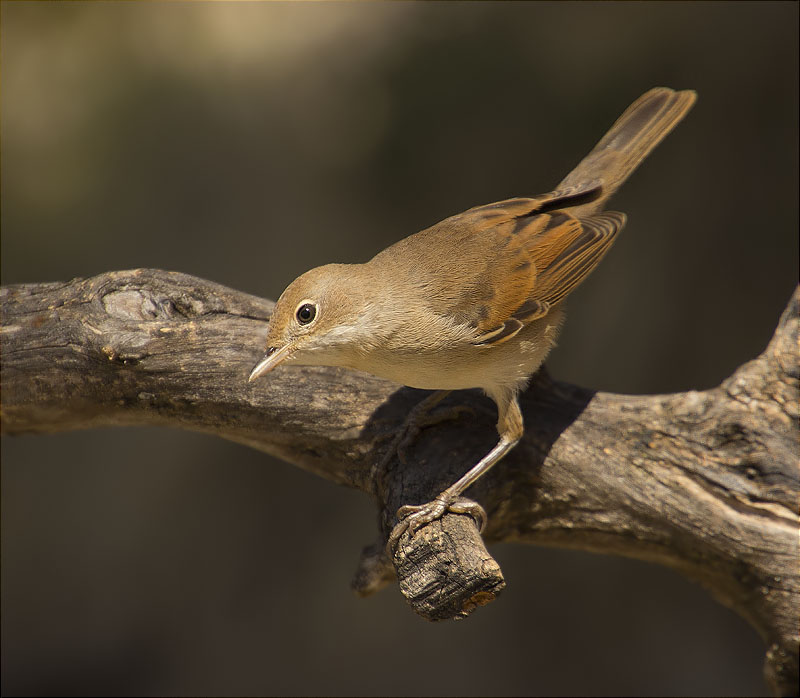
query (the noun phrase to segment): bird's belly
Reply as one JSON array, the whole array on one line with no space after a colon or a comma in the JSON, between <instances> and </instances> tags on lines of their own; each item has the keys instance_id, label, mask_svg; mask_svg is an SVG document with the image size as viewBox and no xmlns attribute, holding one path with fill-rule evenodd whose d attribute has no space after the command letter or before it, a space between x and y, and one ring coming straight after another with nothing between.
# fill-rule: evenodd
<instances>
[{"instance_id":1,"label":"bird's belly","mask_svg":"<svg viewBox=\"0 0 800 698\"><path fill-rule=\"evenodd\" d=\"M420 389L449 390L476 388L515 387L524 383L539 367L555 342L560 321L560 315L555 317L551 315L526 327L516 336L504 343L493 346L481 346L465 343L443 349L426 350L419 348L413 350L369 352L362 356L358 368L401 384Z\"/></svg>"},{"instance_id":2,"label":"bird's belly","mask_svg":"<svg viewBox=\"0 0 800 698\"><path fill-rule=\"evenodd\" d=\"M440 355L426 355L421 354L413 357L395 357L391 363L380 362L366 367L369 372L401 384L420 389L445 390L466 389L480 387L487 372L474 365L466 366L453 360L454 357L444 357Z\"/></svg>"}]
</instances>

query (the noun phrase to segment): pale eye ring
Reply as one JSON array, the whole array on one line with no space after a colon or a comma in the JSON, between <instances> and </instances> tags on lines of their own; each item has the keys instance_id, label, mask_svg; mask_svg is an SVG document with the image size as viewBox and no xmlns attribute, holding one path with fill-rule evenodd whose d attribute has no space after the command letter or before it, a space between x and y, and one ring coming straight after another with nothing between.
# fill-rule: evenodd
<instances>
[{"instance_id":1,"label":"pale eye ring","mask_svg":"<svg viewBox=\"0 0 800 698\"><path fill-rule=\"evenodd\" d=\"M315 304L308 302L303 302L298 307L295 313L295 317L300 325L308 325L315 320L317 313L317 307Z\"/></svg>"}]
</instances>

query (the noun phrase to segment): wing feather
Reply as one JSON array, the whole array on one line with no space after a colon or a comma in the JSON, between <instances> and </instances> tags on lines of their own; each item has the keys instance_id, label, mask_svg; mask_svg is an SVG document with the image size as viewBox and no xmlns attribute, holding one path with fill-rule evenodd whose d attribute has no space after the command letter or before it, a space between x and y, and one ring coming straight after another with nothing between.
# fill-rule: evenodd
<instances>
[{"instance_id":1,"label":"wing feather","mask_svg":"<svg viewBox=\"0 0 800 698\"><path fill-rule=\"evenodd\" d=\"M602 186L595 181L577 186L565 188L536 197L509 199L473 208L398 242L377 255L370 262L378 276L389 279L398 273L397 260L401 258L404 283L413 283L434 313L471 330L474 344L482 346L498 345L513 338L529 323L543 317L587 276L599 261L625 222L623 213L603 213L581 220L570 214L570 208L588 203L604 195ZM450 256L430 255L431 249L452 251Z\"/></svg>"},{"instance_id":2,"label":"wing feather","mask_svg":"<svg viewBox=\"0 0 800 698\"><path fill-rule=\"evenodd\" d=\"M556 210L589 203L602 197L603 193L602 184L598 179L575 186L569 186L534 197L517 197L471 208L463 213L452 218L467 218L478 230L514 218L527 217L537 213L544 213Z\"/></svg>"},{"instance_id":3,"label":"wing feather","mask_svg":"<svg viewBox=\"0 0 800 698\"><path fill-rule=\"evenodd\" d=\"M606 212L580 220L581 232L545 264L541 264L541 260L548 255L549 250L542 250L543 254L537 259L536 254L532 255L540 269L532 296L553 306L560 302L588 276L608 250L626 221L625 215L618 212Z\"/></svg>"},{"instance_id":4,"label":"wing feather","mask_svg":"<svg viewBox=\"0 0 800 698\"><path fill-rule=\"evenodd\" d=\"M505 302L492 304L492 312L486 314L476 325L478 335L474 343L483 347L500 344L512 338L527 324L544 316L582 282L600 261L625 223L624 213L608 212L580 220L559 211L551 214L534 214L522 229L513 236L516 243L510 252L517 259L525 256L525 266L517 262L515 269L524 268L528 283L524 285L525 298L521 298L522 285L513 277L509 286L515 293L498 294ZM509 272L505 254L497 260L496 283L502 284L501 275L514 276Z\"/></svg>"}]
</instances>

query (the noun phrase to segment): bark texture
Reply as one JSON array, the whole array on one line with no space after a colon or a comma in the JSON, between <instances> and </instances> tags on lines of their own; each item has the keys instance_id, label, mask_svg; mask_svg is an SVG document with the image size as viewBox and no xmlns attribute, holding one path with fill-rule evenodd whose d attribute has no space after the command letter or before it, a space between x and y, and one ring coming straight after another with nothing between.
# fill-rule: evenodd
<instances>
[{"instance_id":1,"label":"bark texture","mask_svg":"<svg viewBox=\"0 0 800 698\"><path fill-rule=\"evenodd\" d=\"M402 541L392 562L382 548L400 505L425 502L460 475L495 443L493 403L472 390L453 394L427 417L426 428L407 434L402 427L409 411L425 394L368 375L339 369L288 367L250 385L247 374L261 355L272 303L189 275L155 270L133 270L59 283L17 285L2 288L0 391L3 435L105 426L158 424L212 433L273 454L335 482L364 490L379 504L381 530L376 543L365 550L353 584L358 593L371 594L395 578L415 611L428 619L460 618L493 599L504 586L502 574L468 516L449 514ZM795 292L767 349L714 389L667 395L631 396L600 393L551 380L541 371L521 400L527 428L521 445L466 493L485 507L491 519L483 538L560 546L635 557L665 564L696 580L753 624L767 643L765 675L774 693L798 694L798 621L800 617L798 415L798 310L800 291Z\"/></svg>"}]
</instances>

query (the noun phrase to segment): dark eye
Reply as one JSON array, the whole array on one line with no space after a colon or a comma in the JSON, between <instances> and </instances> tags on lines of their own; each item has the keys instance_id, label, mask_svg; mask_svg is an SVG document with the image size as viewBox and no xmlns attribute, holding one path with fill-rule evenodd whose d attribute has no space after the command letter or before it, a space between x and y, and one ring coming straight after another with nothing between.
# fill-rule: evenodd
<instances>
[{"instance_id":1,"label":"dark eye","mask_svg":"<svg viewBox=\"0 0 800 698\"><path fill-rule=\"evenodd\" d=\"M317 310L315 305L308 303L304 303L296 310L296 318L301 325L306 325L313 321L316 315Z\"/></svg>"}]
</instances>

